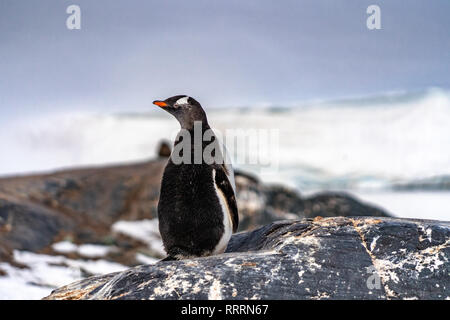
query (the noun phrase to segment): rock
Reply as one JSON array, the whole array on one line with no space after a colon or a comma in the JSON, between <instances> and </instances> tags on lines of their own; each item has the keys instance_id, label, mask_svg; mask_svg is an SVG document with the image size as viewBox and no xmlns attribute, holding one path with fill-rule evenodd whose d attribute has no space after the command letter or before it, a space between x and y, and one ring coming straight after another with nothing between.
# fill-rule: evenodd
<instances>
[{"instance_id":1,"label":"rock","mask_svg":"<svg viewBox=\"0 0 450 320\"><path fill-rule=\"evenodd\" d=\"M1 261L7 261L11 262L11 254L14 249L21 250L38 251L50 245L60 232L72 230L75 224L68 218L50 209L43 206L25 201L19 201L11 197L0 194L0 255Z\"/></svg>"},{"instance_id":2,"label":"rock","mask_svg":"<svg viewBox=\"0 0 450 320\"><path fill-rule=\"evenodd\" d=\"M133 265L138 264L132 251L145 250L147 244L135 241L113 233L111 227L117 220L134 220L151 219L156 217L156 208L159 196L160 181L166 160L162 159L142 163L107 167L75 169L46 174L4 178L0 179L0 260L12 262L12 250L22 250L50 254L57 254L50 249L52 243L68 238L75 243L104 243L116 245L120 251L108 258L113 261Z\"/></svg>"},{"instance_id":3,"label":"rock","mask_svg":"<svg viewBox=\"0 0 450 320\"><path fill-rule=\"evenodd\" d=\"M157 206L162 175L167 159L158 159L150 161L133 164L65 170L47 174L2 178L0 182L0 261L10 261L14 249L50 254L56 254L51 247L52 243L67 239L77 244L90 243L114 245L119 249L114 255L109 255L106 259L130 266L139 264L135 258L137 252L147 252L148 243L112 232L112 225L118 221L127 220L148 220L157 218ZM382 210L361 203L349 195L328 193L304 198L296 191L280 186L266 185L250 174L236 171L237 196L240 218L239 231L251 230L278 220L317 216L358 215L387 216ZM160 254L153 257L161 258Z\"/></svg>"},{"instance_id":4,"label":"rock","mask_svg":"<svg viewBox=\"0 0 450 320\"><path fill-rule=\"evenodd\" d=\"M302 197L297 190L278 185L267 185L262 183L255 177L238 171L236 175L237 199L240 216L240 220L239 231L249 230L277 220L301 218L312 218L320 216L324 217L345 216L374 216L389 217L391 215L381 208L361 202L349 194L344 192L323 192L306 197Z\"/></svg>"},{"instance_id":5,"label":"rock","mask_svg":"<svg viewBox=\"0 0 450 320\"><path fill-rule=\"evenodd\" d=\"M320 216L324 217L343 216L356 216L389 217L390 215L382 209L373 205L369 205L357 200L349 194L344 192L321 192L309 197L304 198L298 207L298 215L306 217L315 217Z\"/></svg>"},{"instance_id":6,"label":"rock","mask_svg":"<svg viewBox=\"0 0 450 320\"><path fill-rule=\"evenodd\" d=\"M171 146L169 142L164 140L165 141L161 141L158 147L158 151L157 153L159 158L166 158L170 157L171 153Z\"/></svg>"},{"instance_id":7,"label":"rock","mask_svg":"<svg viewBox=\"0 0 450 320\"><path fill-rule=\"evenodd\" d=\"M160 262L153 265L138 266L122 272L93 277L56 289L45 299L450 299L450 223L436 221L388 218L356 217L352 218L338 217L275 222L253 231L233 235L226 254L180 261Z\"/></svg>"},{"instance_id":8,"label":"rock","mask_svg":"<svg viewBox=\"0 0 450 320\"><path fill-rule=\"evenodd\" d=\"M440 192L446 190L450 190L450 175L441 175L438 176L422 179L415 180L401 183L397 183L392 186L393 190L404 191L438 191Z\"/></svg>"},{"instance_id":9,"label":"rock","mask_svg":"<svg viewBox=\"0 0 450 320\"><path fill-rule=\"evenodd\" d=\"M99 226L108 226L119 219L138 219L151 218L155 216L162 173L166 160L155 160L142 163L117 166L100 167L66 170L48 174L6 178L0 179L0 193L12 196L19 200L27 201L47 207L73 218L82 220L86 223Z\"/></svg>"}]
</instances>

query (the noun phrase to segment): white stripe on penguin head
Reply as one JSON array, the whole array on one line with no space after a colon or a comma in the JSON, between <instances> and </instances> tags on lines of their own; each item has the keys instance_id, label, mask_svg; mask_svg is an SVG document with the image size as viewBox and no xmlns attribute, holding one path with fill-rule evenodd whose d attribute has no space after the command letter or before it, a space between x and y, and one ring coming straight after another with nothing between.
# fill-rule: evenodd
<instances>
[{"instance_id":1,"label":"white stripe on penguin head","mask_svg":"<svg viewBox=\"0 0 450 320\"><path fill-rule=\"evenodd\" d=\"M178 99L175 104L179 105L188 104L188 100L189 98L190 97L186 96L185 97Z\"/></svg>"}]
</instances>

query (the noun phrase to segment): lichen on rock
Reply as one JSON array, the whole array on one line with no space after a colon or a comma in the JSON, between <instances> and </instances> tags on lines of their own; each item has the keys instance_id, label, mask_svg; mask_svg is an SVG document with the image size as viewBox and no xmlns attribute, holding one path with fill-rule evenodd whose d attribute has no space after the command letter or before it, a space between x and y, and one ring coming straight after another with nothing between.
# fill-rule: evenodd
<instances>
[{"instance_id":1,"label":"lichen on rock","mask_svg":"<svg viewBox=\"0 0 450 320\"><path fill-rule=\"evenodd\" d=\"M391 218L353 217L333 217L335 218L288 220L272 223L250 232L244 232L233 235L226 252L220 255L179 261L160 262L155 264L135 267L122 272L89 278L55 290L47 299L77 298L82 299L447 299L450 295L450 264L448 260L450 253L450 222Z\"/></svg>"}]
</instances>

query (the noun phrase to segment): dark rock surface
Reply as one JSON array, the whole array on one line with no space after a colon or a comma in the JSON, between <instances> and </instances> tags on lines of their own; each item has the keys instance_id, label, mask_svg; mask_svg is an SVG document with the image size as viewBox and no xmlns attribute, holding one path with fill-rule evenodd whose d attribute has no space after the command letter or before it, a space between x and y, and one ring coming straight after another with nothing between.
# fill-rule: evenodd
<instances>
[{"instance_id":1,"label":"dark rock surface","mask_svg":"<svg viewBox=\"0 0 450 320\"><path fill-rule=\"evenodd\" d=\"M61 215L45 207L30 203L22 202L0 195L0 221L1 231L4 236L2 238L2 244L20 250L25 250L36 251L50 244L50 240L55 237L59 232L73 228L73 223L63 215Z\"/></svg>"},{"instance_id":2,"label":"dark rock surface","mask_svg":"<svg viewBox=\"0 0 450 320\"><path fill-rule=\"evenodd\" d=\"M158 263L154 265L138 266L122 272L93 277L54 290L47 299L450 299L450 222L404 219L356 217L352 218L338 217L276 222L250 232L240 233L233 236L225 254L203 258Z\"/></svg>"}]
</instances>

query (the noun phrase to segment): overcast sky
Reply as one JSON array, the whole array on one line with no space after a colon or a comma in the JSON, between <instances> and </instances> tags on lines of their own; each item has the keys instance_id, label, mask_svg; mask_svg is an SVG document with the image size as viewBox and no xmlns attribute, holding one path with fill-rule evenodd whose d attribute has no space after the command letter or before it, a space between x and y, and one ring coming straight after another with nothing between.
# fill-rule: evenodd
<instances>
[{"instance_id":1,"label":"overcast sky","mask_svg":"<svg viewBox=\"0 0 450 320\"><path fill-rule=\"evenodd\" d=\"M152 100L178 94L189 94L209 106L248 105L269 103L278 105L312 99L325 99L400 90L418 90L429 87L450 88L450 0L398 1L333 0L287 1L238 0L216 1L180 0L162 1L134 0L108 1L0 0L0 116L5 119L44 112L58 112L83 110L135 112L149 109ZM81 30L67 30L66 25L66 9L71 3L81 6ZM366 9L372 3L381 7L381 30L368 30L366 26Z\"/></svg>"}]
</instances>

